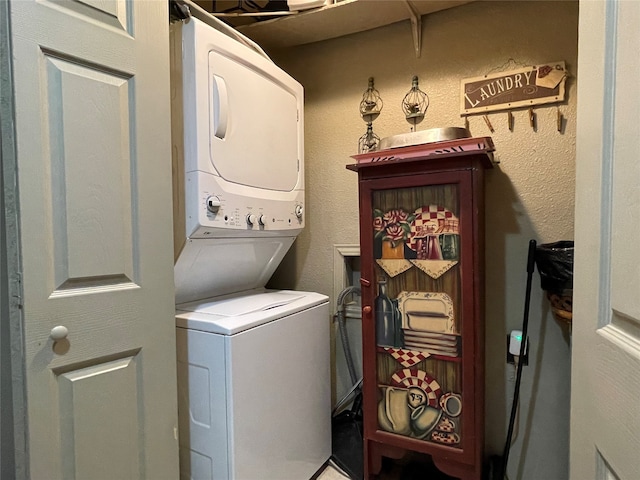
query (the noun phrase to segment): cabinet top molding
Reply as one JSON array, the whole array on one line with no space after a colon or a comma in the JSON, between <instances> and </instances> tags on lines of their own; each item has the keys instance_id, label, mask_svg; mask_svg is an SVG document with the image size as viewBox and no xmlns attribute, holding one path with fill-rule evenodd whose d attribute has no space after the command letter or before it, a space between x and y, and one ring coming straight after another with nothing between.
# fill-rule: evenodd
<instances>
[{"instance_id":1,"label":"cabinet top molding","mask_svg":"<svg viewBox=\"0 0 640 480\"><path fill-rule=\"evenodd\" d=\"M483 168L492 168L494 163L493 154L495 147L491 137L472 137L445 141L435 142L371 152L350 156L356 160L356 164L347 165L347 169L356 171L363 167L369 167L379 164L386 164L409 161L423 160L427 158L432 159L440 159L470 155L481 155Z\"/></svg>"}]
</instances>

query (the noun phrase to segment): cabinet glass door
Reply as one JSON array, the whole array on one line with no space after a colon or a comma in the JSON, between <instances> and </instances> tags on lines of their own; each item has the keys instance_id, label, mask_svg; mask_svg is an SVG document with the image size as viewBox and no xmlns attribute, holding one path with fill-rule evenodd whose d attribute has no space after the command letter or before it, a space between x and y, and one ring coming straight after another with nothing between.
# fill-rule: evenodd
<instances>
[{"instance_id":1,"label":"cabinet glass door","mask_svg":"<svg viewBox=\"0 0 640 480\"><path fill-rule=\"evenodd\" d=\"M372 216L371 221L376 291L374 307L377 389L378 393L377 414L378 428L384 431L441 445L460 448L464 432L462 409L462 347L463 321L461 268L462 259L461 248L465 241L470 241L461 229L459 183L372 191Z\"/></svg>"}]
</instances>

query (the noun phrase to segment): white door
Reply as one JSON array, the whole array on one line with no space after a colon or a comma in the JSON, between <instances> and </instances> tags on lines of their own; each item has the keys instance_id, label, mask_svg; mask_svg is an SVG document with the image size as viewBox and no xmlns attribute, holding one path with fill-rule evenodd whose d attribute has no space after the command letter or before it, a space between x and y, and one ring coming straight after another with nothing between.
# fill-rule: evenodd
<instances>
[{"instance_id":1,"label":"white door","mask_svg":"<svg viewBox=\"0 0 640 480\"><path fill-rule=\"evenodd\" d=\"M640 29L640 1L609 2L584 0L580 5L578 84L577 167L573 324L570 471L572 480L606 479L633 480L640 478L640 153Z\"/></svg>"},{"instance_id":2,"label":"white door","mask_svg":"<svg viewBox=\"0 0 640 480\"><path fill-rule=\"evenodd\" d=\"M168 13L166 0L15 0L10 2L16 117L23 294L22 298L30 478L34 480L79 479L178 479L176 384L171 199ZM55 343L50 334L55 326L58 339Z\"/></svg>"}]
</instances>

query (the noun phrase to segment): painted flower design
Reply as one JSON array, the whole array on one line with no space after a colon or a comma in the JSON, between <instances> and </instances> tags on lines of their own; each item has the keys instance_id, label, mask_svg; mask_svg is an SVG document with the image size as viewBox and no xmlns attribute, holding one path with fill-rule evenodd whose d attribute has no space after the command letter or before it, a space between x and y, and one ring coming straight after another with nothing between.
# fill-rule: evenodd
<instances>
[{"instance_id":1,"label":"painted flower design","mask_svg":"<svg viewBox=\"0 0 640 480\"><path fill-rule=\"evenodd\" d=\"M404 222L406 223L408 217L407 213L400 209L395 209L387 212L383 215L383 220L386 224L390 225L397 224Z\"/></svg>"},{"instance_id":2,"label":"painted flower design","mask_svg":"<svg viewBox=\"0 0 640 480\"><path fill-rule=\"evenodd\" d=\"M380 232L384 230L385 226L385 224L382 217L374 217L373 225L376 232Z\"/></svg>"},{"instance_id":3,"label":"painted flower design","mask_svg":"<svg viewBox=\"0 0 640 480\"><path fill-rule=\"evenodd\" d=\"M388 226L386 230L386 239L390 240L397 243L398 242L405 239L405 232L403 228L398 224L394 224Z\"/></svg>"},{"instance_id":4,"label":"painted flower design","mask_svg":"<svg viewBox=\"0 0 640 480\"><path fill-rule=\"evenodd\" d=\"M409 214L401 208L396 208L384 212L378 209L374 209L373 214L373 225L376 238L382 237L382 240L390 241L394 248L408 239L410 232L410 223L415 219L415 214Z\"/></svg>"}]
</instances>

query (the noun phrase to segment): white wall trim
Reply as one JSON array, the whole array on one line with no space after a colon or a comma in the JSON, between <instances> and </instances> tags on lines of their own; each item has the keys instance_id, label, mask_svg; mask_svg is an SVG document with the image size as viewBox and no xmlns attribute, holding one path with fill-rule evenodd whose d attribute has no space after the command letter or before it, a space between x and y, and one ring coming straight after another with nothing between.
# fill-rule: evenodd
<instances>
[{"instance_id":1,"label":"white wall trim","mask_svg":"<svg viewBox=\"0 0 640 480\"><path fill-rule=\"evenodd\" d=\"M348 280L346 266L345 257L360 257L360 248L358 244L333 244L333 295L331 301L332 308L335 310L336 301L340 293L348 284Z\"/></svg>"}]
</instances>

